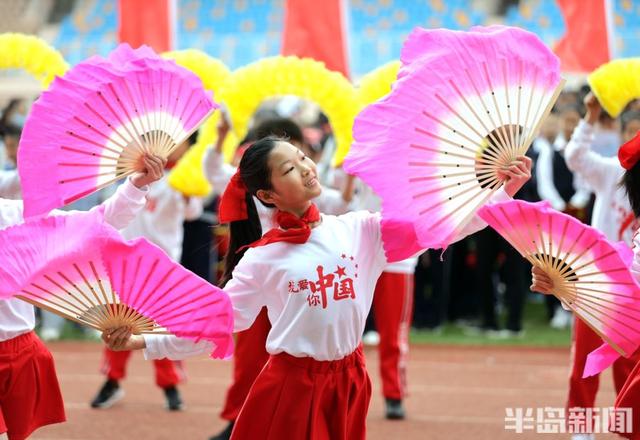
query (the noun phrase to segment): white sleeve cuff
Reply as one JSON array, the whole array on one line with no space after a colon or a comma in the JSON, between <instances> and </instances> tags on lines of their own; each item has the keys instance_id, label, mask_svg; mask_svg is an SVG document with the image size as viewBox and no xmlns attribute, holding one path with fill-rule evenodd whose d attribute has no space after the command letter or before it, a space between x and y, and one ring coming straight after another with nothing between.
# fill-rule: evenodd
<instances>
[{"instance_id":1,"label":"white sleeve cuff","mask_svg":"<svg viewBox=\"0 0 640 440\"><path fill-rule=\"evenodd\" d=\"M125 180L125 182L120 186L119 191L121 191L124 196L131 200L138 201L142 201L145 197L149 191L149 185L145 185L145 186L141 188L137 188L132 182L130 177Z\"/></svg>"},{"instance_id":2,"label":"white sleeve cuff","mask_svg":"<svg viewBox=\"0 0 640 440\"><path fill-rule=\"evenodd\" d=\"M146 360L161 359L164 357L158 355L158 343L159 335L143 335L146 347L143 351L143 355Z\"/></svg>"},{"instance_id":3,"label":"white sleeve cuff","mask_svg":"<svg viewBox=\"0 0 640 440\"><path fill-rule=\"evenodd\" d=\"M594 135L595 127L583 119L579 121L578 125L574 131L574 133L572 137L590 137Z\"/></svg>"},{"instance_id":4,"label":"white sleeve cuff","mask_svg":"<svg viewBox=\"0 0 640 440\"><path fill-rule=\"evenodd\" d=\"M214 173L223 167L224 162L224 158L223 154L218 152L212 148L208 148L205 152L203 159L203 165L205 172Z\"/></svg>"},{"instance_id":5,"label":"white sleeve cuff","mask_svg":"<svg viewBox=\"0 0 640 440\"><path fill-rule=\"evenodd\" d=\"M566 208L566 203L561 199L554 199L549 201L551 204L553 209L554 209L561 212L565 210Z\"/></svg>"},{"instance_id":6,"label":"white sleeve cuff","mask_svg":"<svg viewBox=\"0 0 640 440\"><path fill-rule=\"evenodd\" d=\"M181 360L186 358L204 354L209 354L213 352L215 347L213 343L207 340L203 340L196 342L188 339L180 338L174 335L143 335L146 347L144 350L144 355L146 360L167 358L174 360Z\"/></svg>"},{"instance_id":7,"label":"white sleeve cuff","mask_svg":"<svg viewBox=\"0 0 640 440\"><path fill-rule=\"evenodd\" d=\"M585 191L578 191L571 197L570 204L576 208L581 209L586 207L589 202L591 198L591 192Z\"/></svg>"},{"instance_id":8,"label":"white sleeve cuff","mask_svg":"<svg viewBox=\"0 0 640 440\"><path fill-rule=\"evenodd\" d=\"M494 193L489 199L489 203L493 204L501 202L506 202L512 200L513 200L513 198L507 194L503 186Z\"/></svg>"}]
</instances>

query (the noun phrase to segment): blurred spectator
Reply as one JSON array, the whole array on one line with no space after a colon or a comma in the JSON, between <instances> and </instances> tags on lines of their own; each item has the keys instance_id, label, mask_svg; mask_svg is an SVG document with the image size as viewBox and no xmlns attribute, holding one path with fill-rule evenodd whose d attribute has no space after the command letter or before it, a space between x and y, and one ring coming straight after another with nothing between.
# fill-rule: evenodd
<instances>
[{"instance_id":1,"label":"blurred spectator","mask_svg":"<svg viewBox=\"0 0 640 440\"><path fill-rule=\"evenodd\" d=\"M570 99L576 99L576 93L565 94L563 101L565 105L558 112L560 124L560 130L552 145L549 138L544 136L538 137L537 145L539 153L536 169L537 188L540 198L549 202L554 209L573 215L583 221L588 221L586 208L591 198L591 193L586 184L571 173L567 166L562 152L581 118L580 112L581 108L576 102L571 102ZM566 328L570 326L572 321L571 314L559 306L558 299L548 294L545 298L552 328Z\"/></svg>"},{"instance_id":2,"label":"blurred spectator","mask_svg":"<svg viewBox=\"0 0 640 440\"><path fill-rule=\"evenodd\" d=\"M21 127L13 124L8 124L0 127L2 131L2 137L4 148L5 156L7 160L6 169L0 169L0 197L4 198L17 200L22 198L21 192L21 188L17 166L17 153L22 130Z\"/></svg>"},{"instance_id":3,"label":"blurred spectator","mask_svg":"<svg viewBox=\"0 0 640 440\"><path fill-rule=\"evenodd\" d=\"M2 115L0 118L0 126L7 127L5 126L13 125L20 128L24 127L28 110L26 100L19 98L13 98L9 102L2 111Z\"/></svg>"},{"instance_id":4,"label":"blurred spectator","mask_svg":"<svg viewBox=\"0 0 640 440\"><path fill-rule=\"evenodd\" d=\"M606 157L592 150L597 138L594 134L597 122L601 120L600 115L602 108L594 95L590 94L585 97L586 115L575 130L565 151L566 163L574 173L584 178L594 190L596 197L591 225L599 230L612 242L622 241L631 247L634 234L639 225L631 206L625 190L620 184L624 176L624 170L620 165L617 157ZM588 354L597 349L602 344L602 339L582 321L576 318L574 323L571 361L572 365L569 383L569 396L566 408L589 408L594 406L599 383L599 375L582 378ZM621 357L613 363L612 370L616 392L620 392L628 376L637 362L640 352L628 358ZM640 113L633 111L623 114L623 142L629 141L640 128Z\"/></svg>"},{"instance_id":5,"label":"blurred spectator","mask_svg":"<svg viewBox=\"0 0 640 440\"><path fill-rule=\"evenodd\" d=\"M618 120L613 118L606 112L602 111L594 128L594 137L593 144L595 152L605 157L617 157L617 153L618 149L621 144L621 126Z\"/></svg>"},{"instance_id":6,"label":"blurred spectator","mask_svg":"<svg viewBox=\"0 0 640 440\"><path fill-rule=\"evenodd\" d=\"M180 261L183 247L184 233L183 225L185 220L193 220L199 218L203 208L201 199L184 195L173 188L168 181L169 169L174 166L195 142L197 133L193 133L190 137L177 146L169 155L164 177L155 183L147 194L145 208L120 232L125 239L130 240L142 237L161 248L173 261ZM92 408L108 408L125 395L119 384L126 376L126 368L132 351L112 351L105 347L102 372L107 378L91 403ZM156 385L163 390L166 401L166 408L171 411L182 410L183 404L177 385L186 377L181 362L164 358L153 361L155 372Z\"/></svg>"}]
</instances>

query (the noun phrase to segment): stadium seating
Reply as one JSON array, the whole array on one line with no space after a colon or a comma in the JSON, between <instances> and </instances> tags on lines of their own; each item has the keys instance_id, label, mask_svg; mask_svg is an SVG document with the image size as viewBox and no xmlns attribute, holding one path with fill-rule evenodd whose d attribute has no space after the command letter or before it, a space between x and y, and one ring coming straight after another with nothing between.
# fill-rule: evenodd
<instances>
[{"instance_id":1,"label":"stadium seating","mask_svg":"<svg viewBox=\"0 0 640 440\"><path fill-rule=\"evenodd\" d=\"M197 48L223 60L230 68L236 68L261 58L279 53L282 38L284 0L177 0L177 48ZM461 29L497 21L483 13L469 10L469 0L349 0L347 14L350 67L353 76L358 77L391 60L398 59L403 40L415 26ZM117 19L116 2L111 0L87 0L77 2L74 11L63 19L53 43L72 65L93 54L105 54L117 45ZM565 27L563 18L555 0L522 0L518 6L510 7L502 20L505 24L519 26L536 33L549 45L553 45L564 33ZM636 0L614 0L615 13L616 47L618 56L640 56L640 2Z\"/></svg>"}]
</instances>

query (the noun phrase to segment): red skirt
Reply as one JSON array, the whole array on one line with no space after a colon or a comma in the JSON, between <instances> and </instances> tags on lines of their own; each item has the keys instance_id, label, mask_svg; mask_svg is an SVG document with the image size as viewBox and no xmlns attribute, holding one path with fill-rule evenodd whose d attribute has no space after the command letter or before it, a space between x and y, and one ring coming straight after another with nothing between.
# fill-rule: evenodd
<instances>
[{"instance_id":1,"label":"red skirt","mask_svg":"<svg viewBox=\"0 0 640 440\"><path fill-rule=\"evenodd\" d=\"M640 362L639 362L629 376L622 389L618 395L615 404L615 408L631 408L632 414L631 432L622 433L618 431L619 435L634 440L640 440ZM612 431L616 432L616 429L612 427Z\"/></svg>"},{"instance_id":2,"label":"red skirt","mask_svg":"<svg viewBox=\"0 0 640 440\"><path fill-rule=\"evenodd\" d=\"M7 432L9 440L22 440L28 438L33 431L42 426L66 421L62 398L56 375L54 363L51 354L34 332L30 332L0 343L0 433Z\"/></svg>"},{"instance_id":3,"label":"red skirt","mask_svg":"<svg viewBox=\"0 0 640 440\"><path fill-rule=\"evenodd\" d=\"M299 358L283 353L271 357L253 385L236 421L231 438L233 440L277 439L318 440L358 440L366 438L366 417L371 395L371 383L366 370L362 347L358 347L354 352L341 360L333 361L317 361L309 357Z\"/></svg>"}]
</instances>

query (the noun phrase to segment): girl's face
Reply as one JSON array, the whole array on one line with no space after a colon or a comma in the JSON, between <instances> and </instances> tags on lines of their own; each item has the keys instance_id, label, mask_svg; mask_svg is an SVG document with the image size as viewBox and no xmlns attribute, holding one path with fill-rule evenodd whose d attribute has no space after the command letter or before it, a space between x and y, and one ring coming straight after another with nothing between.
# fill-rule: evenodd
<instances>
[{"instance_id":1,"label":"girl's face","mask_svg":"<svg viewBox=\"0 0 640 440\"><path fill-rule=\"evenodd\" d=\"M640 130L640 120L634 119L628 121L622 134L622 141L626 143L632 139Z\"/></svg>"},{"instance_id":2,"label":"girl's face","mask_svg":"<svg viewBox=\"0 0 640 440\"><path fill-rule=\"evenodd\" d=\"M577 111L573 110L568 110L563 113L562 118L564 135L568 142L573 132L577 126L580 120L580 115Z\"/></svg>"},{"instance_id":3,"label":"girl's face","mask_svg":"<svg viewBox=\"0 0 640 440\"><path fill-rule=\"evenodd\" d=\"M266 203L274 204L281 210L295 213L301 216L308 207L310 200L320 195L322 188L317 176L316 164L303 153L300 149L285 141L276 143L269 156L268 163L271 175L272 190L259 190L256 195Z\"/></svg>"},{"instance_id":4,"label":"girl's face","mask_svg":"<svg viewBox=\"0 0 640 440\"><path fill-rule=\"evenodd\" d=\"M10 135L5 135L3 141L4 141L7 158L15 165L17 165L17 153L18 149L19 141L20 140L18 136Z\"/></svg>"}]
</instances>

